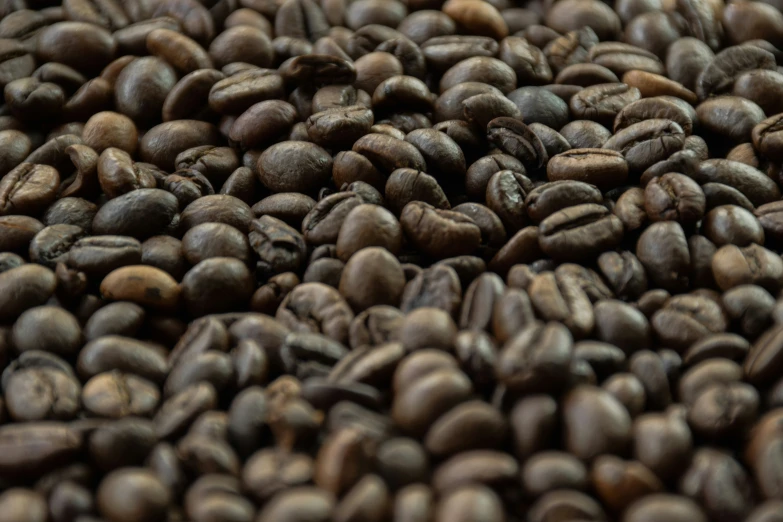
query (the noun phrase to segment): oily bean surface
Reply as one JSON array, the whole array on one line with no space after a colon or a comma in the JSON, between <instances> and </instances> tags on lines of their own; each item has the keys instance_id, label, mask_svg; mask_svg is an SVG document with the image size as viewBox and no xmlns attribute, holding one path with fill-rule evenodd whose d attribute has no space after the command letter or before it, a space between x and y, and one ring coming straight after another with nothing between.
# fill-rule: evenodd
<instances>
[{"instance_id":1,"label":"oily bean surface","mask_svg":"<svg viewBox=\"0 0 783 522\"><path fill-rule=\"evenodd\" d=\"M730 0L0 0L0 522L578 522L772 522L783 515L783 71L783 1Z\"/></svg>"}]
</instances>

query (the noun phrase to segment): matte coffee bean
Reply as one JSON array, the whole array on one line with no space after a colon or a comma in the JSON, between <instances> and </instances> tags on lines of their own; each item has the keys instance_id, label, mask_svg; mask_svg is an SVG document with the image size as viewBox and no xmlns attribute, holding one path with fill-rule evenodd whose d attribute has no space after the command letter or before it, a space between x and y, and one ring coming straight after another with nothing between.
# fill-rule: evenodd
<instances>
[{"instance_id":1,"label":"matte coffee bean","mask_svg":"<svg viewBox=\"0 0 783 522\"><path fill-rule=\"evenodd\" d=\"M713 257L712 267L716 282L721 289L727 290L741 284L757 284L772 291L776 291L780 288L783 268L783 260L768 250L755 244L740 248L734 245L727 245L719 249Z\"/></svg>"},{"instance_id":2,"label":"matte coffee bean","mask_svg":"<svg viewBox=\"0 0 783 522\"><path fill-rule=\"evenodd\" d=\"M192 228L186 232L182 239L182 247L183 253L188 262L194 265L206 259L214 257L235 258L245 263L250 262L250 247L247 237L234 227L221 223L203 223Z\"/></svg>"},{"instance_id":3,"label":"matte coffee bean","mask_svg":"<svg viewBox=\"0 0 783 522\"><path fill-rule=\"evenodd\" d=\"M212 313L228 312L244 307L252 294L252 276L245 263L238 259L231 257L214 257L201 261L185 274L179 287L184 305L194 317Z\"/></svg>"}]
</instances>

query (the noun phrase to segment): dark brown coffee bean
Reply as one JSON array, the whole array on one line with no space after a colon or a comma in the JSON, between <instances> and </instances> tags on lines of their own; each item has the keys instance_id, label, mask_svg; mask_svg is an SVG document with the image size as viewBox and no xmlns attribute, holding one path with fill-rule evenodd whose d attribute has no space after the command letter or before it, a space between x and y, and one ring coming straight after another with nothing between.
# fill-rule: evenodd
<instances>
[{"instance_id":1,"label":"dark brown coffee bean","mask_svg":"<svg viewBox=\"0 0 783 522\"><path fill-rule=\"evenodd\" d=\"M754 69L775 69L775 58L771 53L760 48L752 46L734 46L729 47L718 53L700 73L696 83L696 92L700 99L704 100L711 95L720 94L729 90L735 78L743 72Z\"/></svg>"},{"instance_id":2,"label":"dark brown coffee bean","mask_svg":"<svg viewBox=\"0 0 783 522\"><path fill-rule=\"evenodd\" d=\"M641 522L645 520L651 520L660 517L676 522L686 521L701 522L708 520L702 509L693 501L686 497L669 494L660 493L643 497L635 502L627 509L623 518L623 522Z\"/></svg>"},{"instance_id":3,"label":"dark brown coffee bean","mask_svg":"<svg viewBox=\"0 0 783 522\"><path fill-rule=\"evenodd\" d=\"M572 356L572 337L566 328L556 323L533 325L522 330L507 342L498 359L496 369L498 376L504 384L514 390L536 392L559 389L567 379Z\"/></svg>"},{"instance_id":4,"label":"dark brown coffee bean","mask_svg":"<svg viewBox=\"0 0 783 522\"><path fill-rule=\"evenodd\" d=\"M640 99L641 96L638 89L619 83L601 84L586 88L580 91L571 99L570 108L575 117L597 122L605 126L610 127L618 113L626 106Z\"/></svg>"},{"instance_id":5,"label":"dark brown coffee bean","mask_svg":"<svg viewBox=\"0 0 783 522\"><path fill-rule=\"evenodd\" d=\"M275 192L297 191L310 192L315 190L325 183L331 170L332 162L331 158L327 152L314 144L303 142L283 142L267 149L259 158L258 164L259 176L263 184Z\"/></svg>"},{"instance_id":6,"label":"dark brown coffee bean","mask_svg":"<svg viewBox=\"0 0 783 522\"><path fill-rule=\"evenodd\" d=\"M400 221L404 231L413 242L426 253L435 258L443 258L472 253L480 242L480 230L470 218L455 212L437 209L423 202L412 202L405 206L401 214Z\"/></svg>"},{"instance_id":7,"label":"dark brown coffee bean","mask_svg":"<svg viewBox=\"0 0 783 522\"><path fill-rule=\"evenodd\" d=\"M547 176L550 181L571 180L580 181L594 185L603 190L614 188L623 184L628 177L628 165L622 154L618 152L600 149L574 149L552 157L547 165Z\"/></svg>"},{"instance_id":8,"label":"dark brown coffee bean","mask_svg":"<svg viewBox=\"0 0 783 522\"><path fill-rule=\"evenodd\" d=\"M443 12L453 18L459 26L463 27L472 34L491 37L498 40L503 39L508 33L508 27L499 12L491 5L485 5L479 2L463 0L452 0L443 6Z\"/></svg>"},{"instance_id":9,"label":"dark brown coffee bean","mask_svg":"<svg viewBox=\"0 0 783 522\"><path fill-rule=\"evenodd\" d=\"M656 284L667 290L679 291L688 286L688 276L691 260L688 245L682 228L678 223L666 221L653 224L645 230L639 239L636 252L639 260L645 267L651 280Z\"/></svg>"},{"instance_id":10,"label":"dark brown coffee bean","mask_svg":"<svg viewBox=\"0 0 783 522\"><path fill-rule=\"evenodd\" d=\"M443 463L434 471L432 481L435 489L444 493L451 491L461 486L473 483L501 489L518 479L519 465L515 458L508 454L497 450L474 450L456 455Z\"/></svg>"},{"instance_id":11,"label":"dark brown coffee bean","mask_svg":"<svg viewBox=\"0 0 783 522\"><path fill-rule=\"evenodd\" d=\"M161 109L168 94L177 82L176 74L173 68L165 61L152 57L138 59L126 66L118 76L115 88L116 105L119 112L131 118L138 124L145 126L159 121Z\"/></svg>"},{"instance_id":12,"label":"dark brown coffee bean","mask_svg":"<svg viewBox=\"0 0 783 522\"><path fill-rule=\"evenodd\" d=\"M541 235L539 241L542 250L552 256L562 259L581 259L595 256L616 246L622 238L623 233L621 221L604 207L593 204L583 204L557 211L541 222Z\"/></svg>"},{"instance_id":13,"label":"dark brown coffee bean","mask_svg":"<svg viewBox=\"0 0 783 522\"><path fill-rule=\"evenodd\" d=\"M652 413L639 416L634 423L634 453L637 459L660 477L666 479L677 476L685 469L692 450L692 436L689 428L684 418L674 413Z\"/></svg>"},{"instance_id":14,"label":"dark brown coffee bean","mask_svg":"<svg viewBox=\"0 0 783 522\"><path fill-rule=\"evenodd\" d=\"M527 168L534 170L542 167L548 161L548 155L540 139L522 122L513 118L501 117L490 121L487 127L487 139L506 153L518 159Z\"/></svg>"},{"instance_id":15,"label":"dark brown coffee bean","mask_svg":"<svg viewBox=\"0 0 783 522\"><path fill-rule=\"evenodd\" d=\"M305 518L320 522L331 521L336 501L333 495L321 489L307 486L300 486L288 489L273 498L260 512L257 521L262 522L267 522L287 520L295 520Z\"/></svg>"},{"instance_id":16,"label":"dark brown coffee bean","mask_svg":"<svg viewBox=\"0 0 783 522\"><path fill-rule=\"evenodd\" d=\"M627 411L614 397L601 389L589 386L580 386L571 391L566 397L563 407L566 446L570 452L583 459L591 459L602 454L613 454L622 453L631 440L631 421Z\"/></svg>"},{"instance_id":17,"label":"dark brown coffee bean","mask_svg":"<svg viewBox=\"0 0 783 522\"><path fill-rule=\"evenodd\" d=\"M42 305L53 295L57 283L54 272L44 267L33 264L27 264L4 272L0 274L0 312L0 318L7 322L14 320L25 311L36 306Z\"/></svg>"},{"instance_id":18,"label":"dark brown coffee bean","mask_svg":"<svg viewBox=\"0 0 783 522\"><path fill-rule=\"evenodd\" d=\"M456 488L445 495L441 500L438 505L434 520L438 522L444 522L448 520L463 522L483 520L489 522L496 522L504 519L504 515L501 500L493 490L481 485L466 485Z\"/></svg>"},{"instance_id":19,"label":"dark brown coffee bean","mask_svg":"<svg viewBox=\"0 0 783 522\"><path fill-rule=\"evenodd\" d=\"M54 201L60 182L60 176L55 169L46 165L38 165L30 163L22 163L7 174L0 181L0 214L5 215L15 214L30 215L36 215Z\"/></svg>"},{"instance_id":20,"label":"dark brown coffee bean","mask_svg":"<svg viewBox=\"0 0 783 522\"><path fill-rule=\"evenodd\" d=\"M0 249L5 252L28 252L30 241L44 228L44 224L32 217L11 215L13 216L0 216L0 231L2 231L2 235L0 235Z\"/></svg>"},{"instance_id":21,"label":"dark brown coffee bean","mask_svg":"<svg viewBox=\"0 0 783 522\"><path fill-rule=\"evenodd\" d=\"M780 288L783 268L783 263L777 255L758 245L753 244L743 248L732 245L727 245L719 249L715 254L712 261L712 267L716 282L721 289L726 290L742 284L756 284L772 291L776 291Z\"/></svg>"},{"instance_id":22,"label":"dark brown coffee bean","mask_svg":"<svg viewBox=\"0 0 783 522\"><path fill-rule=\"evenodd\" d=\"M645 210L652 221L676 221L685 226L689 226L699 222L704 215L706 203L706 199L703 192L696 182L681 174L669 173L650 181L645 188Z\"/></svg>"},{"instance_id":23,"label":"dark brown coffee bean","mask_svg":"<svg viewBox=\"0 0 783 522\"><path fill-rule=\"evenodd\" d=\"M117 470L109 474L100 484L96 497L98 510L109 519L121 519L130 516L138 515L150 520L161 520L165 519L166 510L171 500L171 494L168 489L153 472L139 468L132 468L128 467ZM124 498L125 502L119 501L118 497Z\"/></svg>"},{"instance_id":24,"label":"dark brown coffee bean","mask_svg":"<svg viewBox=\"0 0 783 522\"><path fill-rule=\"evenodd\" d=\"M472 387L468 378L461 372L455 369L450 370L442 369L428 374L411 386L398 392L393 405L393 415L397 424L407 431L414 433L423 434L438 417L452 407L466 400L472 391Z\"/></svg>"}]
</instances>

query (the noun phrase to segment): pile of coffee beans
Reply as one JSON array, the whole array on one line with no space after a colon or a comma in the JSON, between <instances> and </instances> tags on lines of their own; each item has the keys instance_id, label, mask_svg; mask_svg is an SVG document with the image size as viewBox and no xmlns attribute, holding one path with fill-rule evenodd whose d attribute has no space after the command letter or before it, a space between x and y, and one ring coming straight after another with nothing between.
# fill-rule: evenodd
<instances>
[{"instance_id":1,"label":"pile of coffee beans","mask_svg":"<svg viewBox=\"0 0 783 522\"><path fill-rule=\"evenodd\" d=\"M0 0L0 361L0 522L782 522L783 510L783 0Z\"/></svg>"}]
</instances>

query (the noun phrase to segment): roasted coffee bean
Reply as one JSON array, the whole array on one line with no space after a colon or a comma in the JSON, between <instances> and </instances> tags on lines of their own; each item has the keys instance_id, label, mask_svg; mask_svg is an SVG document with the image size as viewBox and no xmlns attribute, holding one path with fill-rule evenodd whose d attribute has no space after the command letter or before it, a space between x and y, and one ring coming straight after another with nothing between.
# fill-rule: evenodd
<instances>
[{"instance_id":1,"label":"roasted coffee bean","mask_svg":"<svg viewBox=\"0 0 783 522\"><path fill-rule=\"evenodd\" d=\"M522 87L508 94L508 98L515 103L528 123L539 123L556 130L565 125L569 118L568 103L557 94L545 88L539 87Z\"/></svg>"},{"instance_id":2,"label":"roasted coffee bean","mask_svg":"<svg viewBox=\"0 0 783 522\"><path fill-rule=\"evenodd\" d=\"M126 66L118 76L115 88L117 109L140 125L148 125L160 121L160 113L167 96L177 82L176 72L166 61L152 57L138 58Z\"/></svg>"},{"instance_id":3,"label":"roasted coffee bean","mask_svg":"<svg viewBox=\"0 0 783 522\"><path fill-rule=\"evenodd\" d=\"M775 56L759 47L749 46L737 46L729 47L720 52L701 70L696 83L696 92L701 100L711 95L723 93L730 89L735 78L743 72L754 69L775 69Z\"/></svg>"},{"instance_id":4,"label":"roasted coffee bean","mask_svg":"<svg viewBox=\"0 0 783 522\"><path fill-rule=\"evenodd\" d=\"M278 219L267 216L251 222L251 228L248 238L250 246L259 257L256 270L260 276L269 276L292 270L298 270L304 261L305 253L305 245L302 236L295 230Z\"/></svg>"},{"instance_id":5,"label":"roasted coffee bean","mask_svg":"<svg viewBox=\"0 0 783 522\"><path fill-rule=\"evenodd\" d=\"M39 115L48 113L57 116L62 110L65 103L65 94L62 88L57 84L48 82L42 82L32 76L12 81L5 86L4 95L7 106L14 115L20 118L35 120Z\"/></svg>"},{"instance_id":6,"label":"roasted coffee bean","mask_svg":"<svg viewBox=\"0 0 783 522\"><path fill-rule=\"evenodd\" d=\"M572 98L570 104L571 112L578 118L594 121L610 128L619 112L625 107L641 98L638 89L619 83L607 83L589 87L581 90Z\"/></svg>"},{"instance_id":7,"label":"roasted coffee bean","mask_svg":"<svg viewBox=\"0 0 783 522\"><path fill-rule=\"evenodd\" d=\"M44 304L54 293L57 282L54 272L44 267L33 264L27 264L8 270L0 274L0 296L0 319L6 322L11 322L28 309Z\"/></svg>"},{"instance_id":8,"label":"roasted coffee bean","mask_svg":"<svg viewBox=\"0 0 783 522\"><path fill-rule=\"evenodd\" d=\"M716 282L721 289L726 290L742 284L757 284L772 291L776 291L780 288L783 276L783 260L770 251L756 244L752 244L746 247L741 248L734 245L727 245L719 249L712 258L712 267Z\"/></svg>"},{"instance_id":9,"label":"roasted coffee bean","mask_svg":"<svg viewBox=\"0 0 783 522\"><path fill-rule=\"evenodd\" d=\"M533 188L533 184L525 175L509 170L500 170L492 175L487 181L485 197L488 208L496 213L508 232L516 232L529 223L526 213L526 198Z\"/></svg>"},{"instance_id":10,"label":"roasted coffee bean","mask_svg":"<svg viewBox=\"0 0 783 522\"><path fill-rule=\"evenodd\" d=\"M613 396L599 388L584 385L571 390L564 400L563 409L563 417L566 448L580 459L591 459L602 454L617 454L623 452L632 439L632 431L631 420L626 409Z\"/></svg>"},{"instance_id":11,"label":"roasted coffee bean","mask_svg":"<svg viewBox=\"0 0 783 522\"><path fill-rule=\"evenodd\" d=\"M139 239L146 239L163 231L172 222L179 206L176 197L168 192L155 188L140 188L123 194L111 200L101 207L93 220L93 231L97 234L130 236Z\"/></svg>"},{"instance_id":12,"label":"roasted coffee bean","mask_svg":"<svg viewBox=\"0 0 783 522\"><path fill-rule=\"evenodd\" d=\"M45 165L29 163L22 163L7 174L0 181L0 214L5 216L13 214L30 215L37 215L55 200L60 181L60 177L56 169Z\"/></svg>"},{"instance_id":13,"label":"roasted coffee bean","mask_svg":"<svg viewBox=\"0 0 783 522\"><path fill-rule=\"evenodd\" d=\"M706 204L706 198L702 190L697 183L685 175L674 173L669 173L652 179L645 188L644 197L645 210L649 218L653 221L676 221L686 227L696 224L704 216Z\"/></svg>"},{"instance_id":14,"label":"roasted coffee bean","mask_svg":"<svg viewBox=\"0 0 783 522\"><path fill-rule=\"evenodd\" d=\"M623 233L622 222L604 207L596 204L582 204L558 211L548 217L541 222L539 244L544 252L556 258L564 260L574 260L591 258L618 245L622 239Z\"/></svg>"},{"instance_id":15,"label":"roasted coffee bean","mask_svg":"<svg viewBox=\"0 0 783 522\"><path fill-rule=\"evenodd\" d=\"M426 253L435 258L453 257L459 255L472 253L480 243L481 236L479 228L472 219L462 214L451 211L437 209L423 202L410 202L402 211L400 220L403 230L414 243Z\"/></svg>"},{"instance_id":16,"label":"roasted coffee bean","mask_svg":"<svg viewBox=\"0 0 783 522\"><path fill-rule=\"evenodd\" d=\"M600 149L573 149L552 157L547 165L547 176L550 181L572 180L592 184L603 190L606 190L620 186L624 183L628 175L628 164L622 154L618 152Z\"/></svg>"},{"instance_id":17,"label":"roasted coffee bean","mask_svg":"<svg viewBox=\"0 0 783 522\"><path fill-rule=\"evenodd\" d=\"M164 0L0 0L0 186L0 461L0 501L10 519L64 522L162 520L474 522L581 520L771 521L780 509L780 428L783 290L780 114L782 110L783 4L690 0L548 1L522 7L509 1Z\"/></svg>"},{"instance_id":18,"label":"roasted coffee bean","mask_svg":"<svg viewBox=\"0 0 783 522\"><path fill-rule=\"evenodd\" d=\"M604 144L603 148L612 150L622 153L628 163L629 173L642 172L657 162L667 158L684 147L684 131L675 121L662 119L649 119L632 125L618 132Z\"/></svg>"},{"instance_id":19,"label":"roasted coffee bean","mask_svg":"<svg viewBox=\"0 0 783 522\"><path fill-rule=\"evenodd\" d=\"M587 294L573 281L557 275L551 272L543 272L533 278L528 287L533 307L544 320L561 322L578 338L584 337L591 332L594 326L594 315Z\"/></svg>"},{"instance_id":20,"label":"roasted coffee bean","mask_svg":"<svg viewBox=\"0 0 783 522\"><path fill-rule=\"evenodd\" d=\"M497 375L510 389L531 392L540 392L560 389L567 380L573 350L571 333L565 328L555 323L545 325L533 325L522 330L508 341L499 356L496 367Z\"/></svg>"},{"instance_id":21,"label":"roasted coffee bean","mask_svg":"<svg viewBox=\"0 0 783 522\"><path fill-rule=\"evenodd\" d=\"M488 140L506 153L518 159L525 167L533 170L540 168L547 162L548 156L541 140L522 122L512 118L502 117L491 120L487 126L487 134Z\"/></svg>"}]
</instances>

